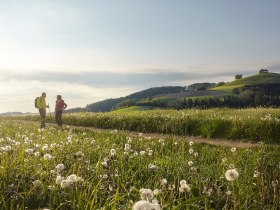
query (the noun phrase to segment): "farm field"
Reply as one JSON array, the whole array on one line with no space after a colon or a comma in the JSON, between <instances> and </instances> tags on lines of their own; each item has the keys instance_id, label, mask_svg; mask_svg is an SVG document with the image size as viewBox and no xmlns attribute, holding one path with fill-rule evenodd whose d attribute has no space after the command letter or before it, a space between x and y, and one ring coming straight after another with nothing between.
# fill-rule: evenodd
<instances>
[{"instance_id":1,"label":"farm field","mask_svg":"<svg viewBox=\"0 0 280 210\"><path fill-rule=\"evenodd\" d=\"M145 205L152 209L276 209L280 207L280 192L279 188L280 172L280 147L276 145L272 146L259 143L257 147L239 148L223 147L191 142L187 137L177 140L171 135L162 139L152 138L141 133L136 136L132 136L116 130L107 131L86 131L65 126L62 130L50 125L44 130L38 129L37 125L21 122L11 121L2 118L0 122L0 203L1 209L130 209L144 209L139 205Z\"/></svg>"}]
</instances>

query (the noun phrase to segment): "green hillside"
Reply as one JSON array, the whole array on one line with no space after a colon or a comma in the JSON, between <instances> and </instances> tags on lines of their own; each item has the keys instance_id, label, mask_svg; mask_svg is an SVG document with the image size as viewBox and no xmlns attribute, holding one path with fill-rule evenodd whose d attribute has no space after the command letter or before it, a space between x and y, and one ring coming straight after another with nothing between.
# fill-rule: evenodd
<instances>
[{"instance_id":1,"label":"green hillside","mask_svg":"<svg viewBox=\"0 0 280 210\"><path fill-rule=\"evenodd\" d=\"M141 103L144 104L150 102L154 103L155 104L164 104L172 106L172 103L174 106L174 103L180 102L185 98L189 99L189 98L193 99L198 98L220 97L222 97L229 94L229 93L223 91L209 90L190 90L192 91L187 91L178 93L170 94L155 96L151 99L145 99L141 100Z\"/></svg>"},{"instance_id":2,"label":"green hillside","mask_svg":"<svg viewBox=\"0 0 280 210\"><path fill-rule=\"evenodd\" d=\"M213 90L217 90L221 91L230 92L235 88L241 87L245 85L254 85L259 84L276 83L280 83L280 74L276 73L259 73L259 74L247 77L233 81L222 86L217 87L210 89Z\"/></svg>"},{"instance_id":3,"label":"green hillside","mask_svg":"<svg viewBox=\"0 0 280 210\"><path fill-rule=\"evenodd\" d=\"M128 112L135 111L151 110L155 108L154 107L148 106L129 106L131 107L127 107L111 111L111 112L118 113Z\"/></svg>"},{"instance_id":4,"label":"green hillside","mask_svg":"<svg viewBox=\"0 0 280 210\"><path fill-rule=\"evenodd\" d=\"M143 107L150 107L171 108L191 108L189 106L200 107L204 104L203 106L209 106L209 104L215 104L218 106L224 105L225 106L231 106L233 101L240 106L243 107L245 103L250 103L248 102L240 102L238 94L233 94L232 90L246 85L257 85L261 84L264 91L269 92L264 95L271 98L260 98L252 100L250 106L253 104L257 104L267 106L271 106L273 103L276 107L278 102L272 100L278 95L275 91L276 89L279 93L277 84L280 84L280 74L276 73L261 73L233 81L221 86L210 88L208 88L217 84L206 82L193 84L187 87L177 86L169 86L149 88L129 95L124 97L109 99L89 104L84 108L77 108L68 110L68 112L77 112L81 111L96 112L108 112L113 110L126 111L130 111L144 109ZM268 84L272 84L268 87L262 86ZM253 94L251 98L256 97ZM270 101L270 104L267 102Z\"/></svg>"},{"instance_id":5,"label":"green hillside","mask_svg":"<svg viewBox=\"0 0 280 210\"><path fill-rule=\"evenodd\" d=\"M154 96L162 94L163 95L177 93L181 92L185 90L185 87L179 86L165 86L161 87L155 87L147 89L137 92L134 93L124 97L109 99L104 100L90 104L89 104L84 108L79 108L69 109L68 112L77 112L81 111L94 112L107 112L124 107L129 106L136 105L137 102L143 99L154 97Z\"/></svg>"}]
</instances>

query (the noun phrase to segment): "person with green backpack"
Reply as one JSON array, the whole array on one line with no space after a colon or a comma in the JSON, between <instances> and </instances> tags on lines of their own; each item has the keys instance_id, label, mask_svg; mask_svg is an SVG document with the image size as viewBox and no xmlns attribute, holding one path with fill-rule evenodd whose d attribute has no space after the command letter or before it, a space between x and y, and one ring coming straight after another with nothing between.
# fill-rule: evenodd
<instances>
[{"instance_id":1,"label":"person with green backpack","mask_svg":"<svg viewBox=\"0 0 280 210\"><path fill-rule=\"evenodd\" d=\"M42 97L37 97L35 100L35 107L39 109L39 113L41 118L41 128L45 128L45 124L46 112L46 108L49 108L49 105L46 105L46 99L45 101L46 95L46 94L44 91L41 96Z\"/></svg>"}]
</instances>

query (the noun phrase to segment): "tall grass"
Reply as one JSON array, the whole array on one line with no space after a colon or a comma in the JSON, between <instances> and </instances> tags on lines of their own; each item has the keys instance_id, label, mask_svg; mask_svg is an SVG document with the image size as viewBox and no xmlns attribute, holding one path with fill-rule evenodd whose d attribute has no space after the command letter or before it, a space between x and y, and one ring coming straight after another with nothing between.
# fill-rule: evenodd
<instances>
[{"instance_id":1,"label":"tall grass","mask_svg":"<svg viewBox=\"0 0 280 210\"><path fill-rule=\"evenodd\" d=\"M280 109L267 109L259 108L257 109L221 109L199 110L192 109L179 111L173 110L161 110L139 111L135 111L119 113L88 113L66 114L63 116L65 124L80 126L91 126L101 128L124 130L129 130L141 132L153 132L169 134L189 135L200 136L211 138L242 139L249 141L253 141L269 143L279 143L280 139ZM39 121L39 116L30 115L21 117L19 119L31 120L35 120ZM48 116L47 121L54 123L54 117Z\"/></svg>"},{"instance_id":2,"label":"tall grass","mask_svg":"<svg viewBox=\"0 0 280 210\"><path fill-rule=\"evenodd\" d=\"M156 189L160 192L154 196L162 209L275 209L280 209L280 193L278 180L280 180L280 148L276 146L269 146L261 145L257 147L237 150L203 144L196 144L190 145L188 139L177 141L171 137L164 139L153 139L139 135L139 137L131 137L119 131L105 132L82 131L78 129L72 130L68 128L60 129L50 126L44 130L40 130L36 126L21 123L1 121L0 125L0 203L1 209L35 209L39 208L62 209L131 209L132 205L141 198L139 192L141 188ZM71 174L75 174L83 179L63 188L56 181L57 176L60 175L65 178ZM239 178L233 181L225 180L225 172L234 167L239 172ZM180 180L185 180L191 191L179 192ZM62 163L66 167L59 173L55 167ZM111 148L117 152L115 156L110 155ZM52 155L50 159L46 159L46 154ZM151 168L150 163L156 167ZM167 182L163 183L164 178Z\"/></svg>"}]
</instances>

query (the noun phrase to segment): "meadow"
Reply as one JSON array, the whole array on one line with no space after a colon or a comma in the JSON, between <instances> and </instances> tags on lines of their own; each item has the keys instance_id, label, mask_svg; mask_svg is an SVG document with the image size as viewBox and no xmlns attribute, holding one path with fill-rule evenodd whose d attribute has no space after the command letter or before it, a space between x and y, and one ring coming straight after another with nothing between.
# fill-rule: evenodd
<instances>
[{"instance_id":1,"label":"meadow","mask_svg":"<svg viewBox=\"0 0 280 210\"><path fill-rule=\"evenodd\" d=\"M84 113L64 114L64 123L69 125L80 126L85 126L108 129L128 130L146 133L157 133L183 135L196 136L200 136L208 138L221 138L225 139L249 141L268 143L280 143L280 109L264 108L253 108L249 109L214 109L200 110L192 109L175 111L177 110L162 110L113 112L103 113ZM13 117L9 119L15 119L35 121L39 121L39 115L25 115L27 116ZM55 123L53 114L48 113L47 118L47 122Z\"/></svg>"},{"instance_id":2,"label":"meadow","mask_svg":"<svg viewBox=\"0 0 280 210\"><path fill-rule=\"evenodd\" d=\"M0 209L104 209L132 209L136 210L145 209L172 209L176 210L183 209L266 209L275 210L280 208L280 192L279 188L280 172L280 147L263 144L250 148L235 148L214 146L190 142L187 136L179 141L172 135L163 139L152 138L147 134L140 133L135 137L126 132L117 130L103 131L86 131L79 128L66 126L62 128L49 124L46 129L38 129L39 124L21 122L0 118ZM109 127L115 125L111 115L95 115L86 114L82 116L72 114L65 116L65 121L81 125L91 125L93 116L104 123L105 117ZM182 114L178 113L168 118L172 123L179 119ZM128 115L115 115L122 122ZM158 121L160 116L156 111L155 124L162 125ZM146 119L143 113L140 118ZM133 122L128 121L126 126ZM82 118L85 124L81 124Z\"/></svg>"}]
</instances>

